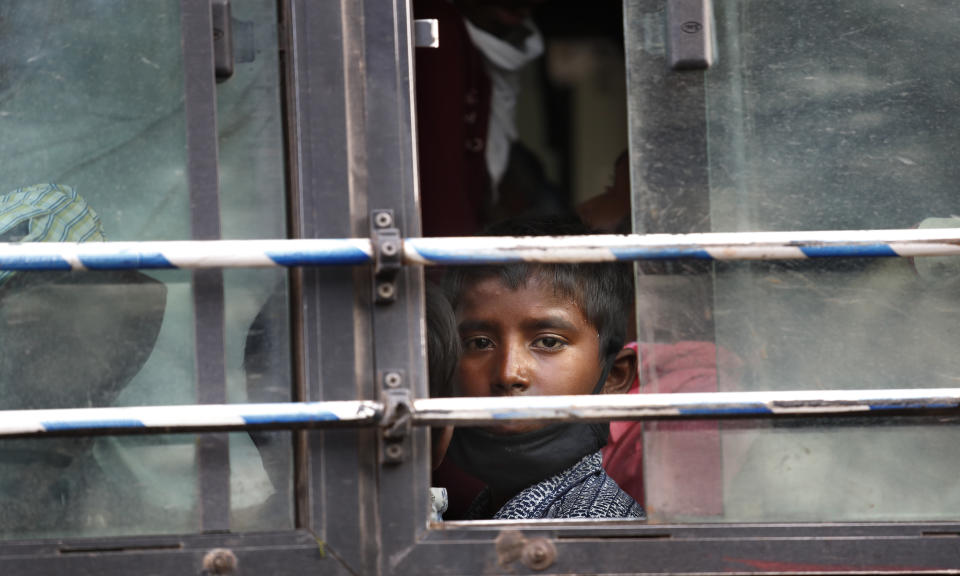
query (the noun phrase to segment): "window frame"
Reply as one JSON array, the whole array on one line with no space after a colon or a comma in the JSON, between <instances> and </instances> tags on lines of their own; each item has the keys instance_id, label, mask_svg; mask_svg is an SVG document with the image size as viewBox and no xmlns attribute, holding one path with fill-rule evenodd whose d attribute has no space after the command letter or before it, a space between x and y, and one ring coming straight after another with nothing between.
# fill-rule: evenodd
<instances>
[{"instance_id":1,"label":"window frame","mask_svg":"<svg viewBox=\"0 0 960 576\"><path fill-rule=\"evenodd\" d=\"M415 428L404 445L404 459L383 464L381 429L361 429L295 432L296 529L265 533L219 533L224 504L215 501L208 534L0 542L0 567L5 574L44 574L70 571L125 574L148 567L152 573L202 573L205 555L218 548L228 548L238 559L237 573L301 574L318 570L336 574L394 574L533 573L539 565L553 573L879 572L894 573L941 572L955 568L960 523L884 523L643 525L618 522L452 522L428 527L429 448L425 429ZM412 12L410 0L316 2L312 0L280 0L288 152L291 238L369 236L369 210L392 209L403 237L419 235L413 99ZM374 306L369 268L292 269L290 283L295 401L376 399L381 390L378 380L387 371L401 371L413 397L426 397L423 333L422 269L408 266L399 272L397 302ZM186 74L210 74L195 94L187 83L188 125L206 164L191 170L190 182L216 192L208 177L216 172L216 129L209 124L212 92L212 34L203 5L209 0L184 0L184 49L201 51L185 59ZM221 466L204 486L222 486L228 469ZM215 401L219 384L211 384L205 400ZM223 447L212 447L212 467ZM187 39L187 27L200 35Z\"/></svg>"}]
</instances>

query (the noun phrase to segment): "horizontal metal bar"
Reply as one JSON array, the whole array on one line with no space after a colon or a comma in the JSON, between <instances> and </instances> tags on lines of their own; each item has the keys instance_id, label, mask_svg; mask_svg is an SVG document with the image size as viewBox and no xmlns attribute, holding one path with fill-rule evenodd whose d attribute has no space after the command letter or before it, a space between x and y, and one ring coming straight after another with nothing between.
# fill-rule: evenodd
<instances>
[{"instance_id":1,"label":"horizontal metal bar","mask_svg":"<svg viewBox=\"0 0 960 576\"><path fill-rule=\"evenodd\" d=\"M816 258L857 257L904 257L960 254L960 229L910 229L902 230L720 233L632 235L608 235L553 237L484 237L412 239L407 241L404 252L406 262L425 265L436 264L473 264L526 262L596 262L675 259L734 260L790 260Z\"/></svg>"},{"instance_id":2,"label":"horizontal metal bar","mask_svg":"<svg viewBox=\"0 0 960 576\"><path fill-rule=\"evenodd\" d=\"M462 265L525 262L596 262L679 259L734 260L791 260L821 258L845 258L908 257L960 255L960 228L939 229L789 232L711 233L676 235L599 235L556 237L504 237L408 238L403 243L403 262L408 265ZM0 243L0 270L190 269L209 268L360 265L374 262L370 239L361 238L343 239L236 240L149 242L61 243Z\"/></svg>"},{"instance_id":3,"label":"horizontal metal bar","mask_svg":"<svg viewBox=\"0 0 960 576\"><path fill-rule=\"evenodd\" d=\"M960 388L910 389L654 394L446 398L418 399L413 402L412 423L420 426L455 425L485 425L510 421L586 421L684 419L694 420L744 417L881 415L904 411L940 411L960 408ZM282 429L373 426L381 424L384 411L382 403L370 401L337 401L331 402L122 407L40 410L0 411L0 437L25 436L134 434L262 429Z\"/></svg>"},{"instance_id":4,"label":"horizontal metal bar","mask_svg":"<svg viewBox=\"0 0 960 576\"><path fill-rule=\"evenodd\" d=\"M255 429L279 429L371 426L379 422L383 405L376 402L364 401L333 401L327 402L154 406L0 411L0 437L58 436L65 435L148 434L175 432L227 431Z\"/></svg>"},{"instance_id":5,"label":"horizontal metal bar","mask_svg":"<svg viewBox=\"0 0 960 576\"><path fill-rule=\"evenodd\" d=\"M892 411L926 411L960 408L960 388L915 389L702 393L548 396L420 399L414 402L413 423L419 425L480 425L516 420L558 421L565 420L592 421L661 419L712 419L736 417L807 416L844 415L874 413L888 414Z\"/></svg>"},{"instance_id":6,"label":"horizontal metal bar","mask_svg":"<svg viewBox=\"0 0 960 576\"><path fill-rule=\"evenodd\" d=\"M244 268L290 266L347 265L365 264L374 261L369 239L299 239L295 240L242 240L76 243L0 243L0 270L92 270L159 269Z\"/></svg>"}]
</instances>

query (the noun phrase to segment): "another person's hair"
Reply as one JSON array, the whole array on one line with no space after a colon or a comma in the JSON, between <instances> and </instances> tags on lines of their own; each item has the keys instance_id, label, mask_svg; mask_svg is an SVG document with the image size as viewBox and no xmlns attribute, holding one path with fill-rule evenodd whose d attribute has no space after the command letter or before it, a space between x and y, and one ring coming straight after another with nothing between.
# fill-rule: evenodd
<instances>
[{"instance_id":1,"label":"another person's hair","mask_svg":"<svg viewBox=\"0 0 960 576\"><path fill-rule=\"evenodd\" d=\"M453 395L453 379L462 350L453 308L439 287L427 282L425 291L426 311L426 329L429 383L429 392L431 397L448 397Z\"/></svg>"},{"instance_id":2,"label":"another person's hair","mask_svg":"<svg viewBox=\"0 0 960 576\"><path fill-rule=\"evenodd\" d=\"M514 290L523 286L534 277L551 284L557 294L574 302L587 319L598 331L600 338L600 355L602 364L608 361L625 345L627 323L631 308L632 292L631 272L628 264L619 262L599 263L562 263L558 264L529 262L512 264L451 267L444 278L445 289L453 309L458 307L465 285L491 277L497 277L505 285ZM483 236L561 236L599 234L574 216L551 216L535 218L514 218L495 223L483 231Z\"/></svg>"}]
</instances>

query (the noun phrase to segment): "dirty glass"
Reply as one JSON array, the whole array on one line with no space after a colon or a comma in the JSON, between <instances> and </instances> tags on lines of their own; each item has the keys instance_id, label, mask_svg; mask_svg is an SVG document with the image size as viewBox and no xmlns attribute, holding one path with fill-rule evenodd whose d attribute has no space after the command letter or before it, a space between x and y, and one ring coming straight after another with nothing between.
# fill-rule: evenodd
<instances>
[{"instance_id":1,"label":"dirty glass","mask_svg":"<svg viewBox=\"0 0 960 576\"><path fill-rule=\"evenodd\" d=\"M716 62L709 70L677 72L666 67L664 2L626 3L631 126L631 167L635 227L638 232L725 232L956 227L960 211L956 88L960 67L953 55L959 47L960 7L950 2L740 0L715 2ZM954 351L960 308L960 260L952 258L640 264L638 282L638 338L648 346L646 392L797 390L954 387L960 377L960 361ZM642 439L647 504L653 520L796 521L927 520L955 519L960 512L960 495L956 490L958 433L951 420L895 425L889 421L839 423L824 420L795 425L653 424ZM686 505L706 493L694 474L715 478L712 508Z\"/></svg>"},{"instance_id":2,"label":"dirty glass","mask_svg":"<svg viewBox=\"0 0 960 576\"><path fill-rule=\"evenodd\" d=\"M133 2L122 0L14 0L0 3L0 235L3 241L134 241L191 239L191 209L188 185L180 0ZM175 271L143 272L17 272L0 278L0 409L185 404L197 402L196 363L221 360L195 357L191 273ZM198 531L198 465L194 435L3 440L0 452L0 539ZM235 75L217 88L221 225L223 238L281 238L286 236L276 3L269 0L233 0ZM289 360L285 276L282 272L241 270L225 272L225 355L228 398L230 402L289 400ZM234 434L230 435L231 529L264 529L291 526L289 436Z\"/></svg>"}]
</instances>

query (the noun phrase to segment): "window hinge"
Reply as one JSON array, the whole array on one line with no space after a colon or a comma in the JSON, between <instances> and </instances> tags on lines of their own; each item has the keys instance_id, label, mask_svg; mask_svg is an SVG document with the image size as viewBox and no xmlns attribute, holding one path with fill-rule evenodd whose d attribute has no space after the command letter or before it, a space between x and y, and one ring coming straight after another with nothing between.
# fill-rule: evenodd
<instances>
[{"instance_id":1,"label":"window hinge","mask_svg":"<svg viewBox=\"0 0 960 576\"><path fill-rule=\"evenodd\" d=\"M395 225L393 210L379 209L371 211L371 238L374 255L374 273L373 292L374 302L378 304L390 304L396 300L396 293L398 284L396 280L402 265L402 238L399 230Z\"/></svg>"},{"instance_id":2,"label":"window hinge","mask_svg":"<svg viewBox=\"0 0 960 576\"><path fill-rule=\"evenodd\" d=\"M410 390L402 386L404 382L403 372L398 370L391 370L383 373L380 379L382 386L381 399L383 406L383 413L380 424L382 432L382 461L386 464L393 464L405 461L407 451L406 446L412 427L413 400Z\"/></svg>"}]
</instances>

